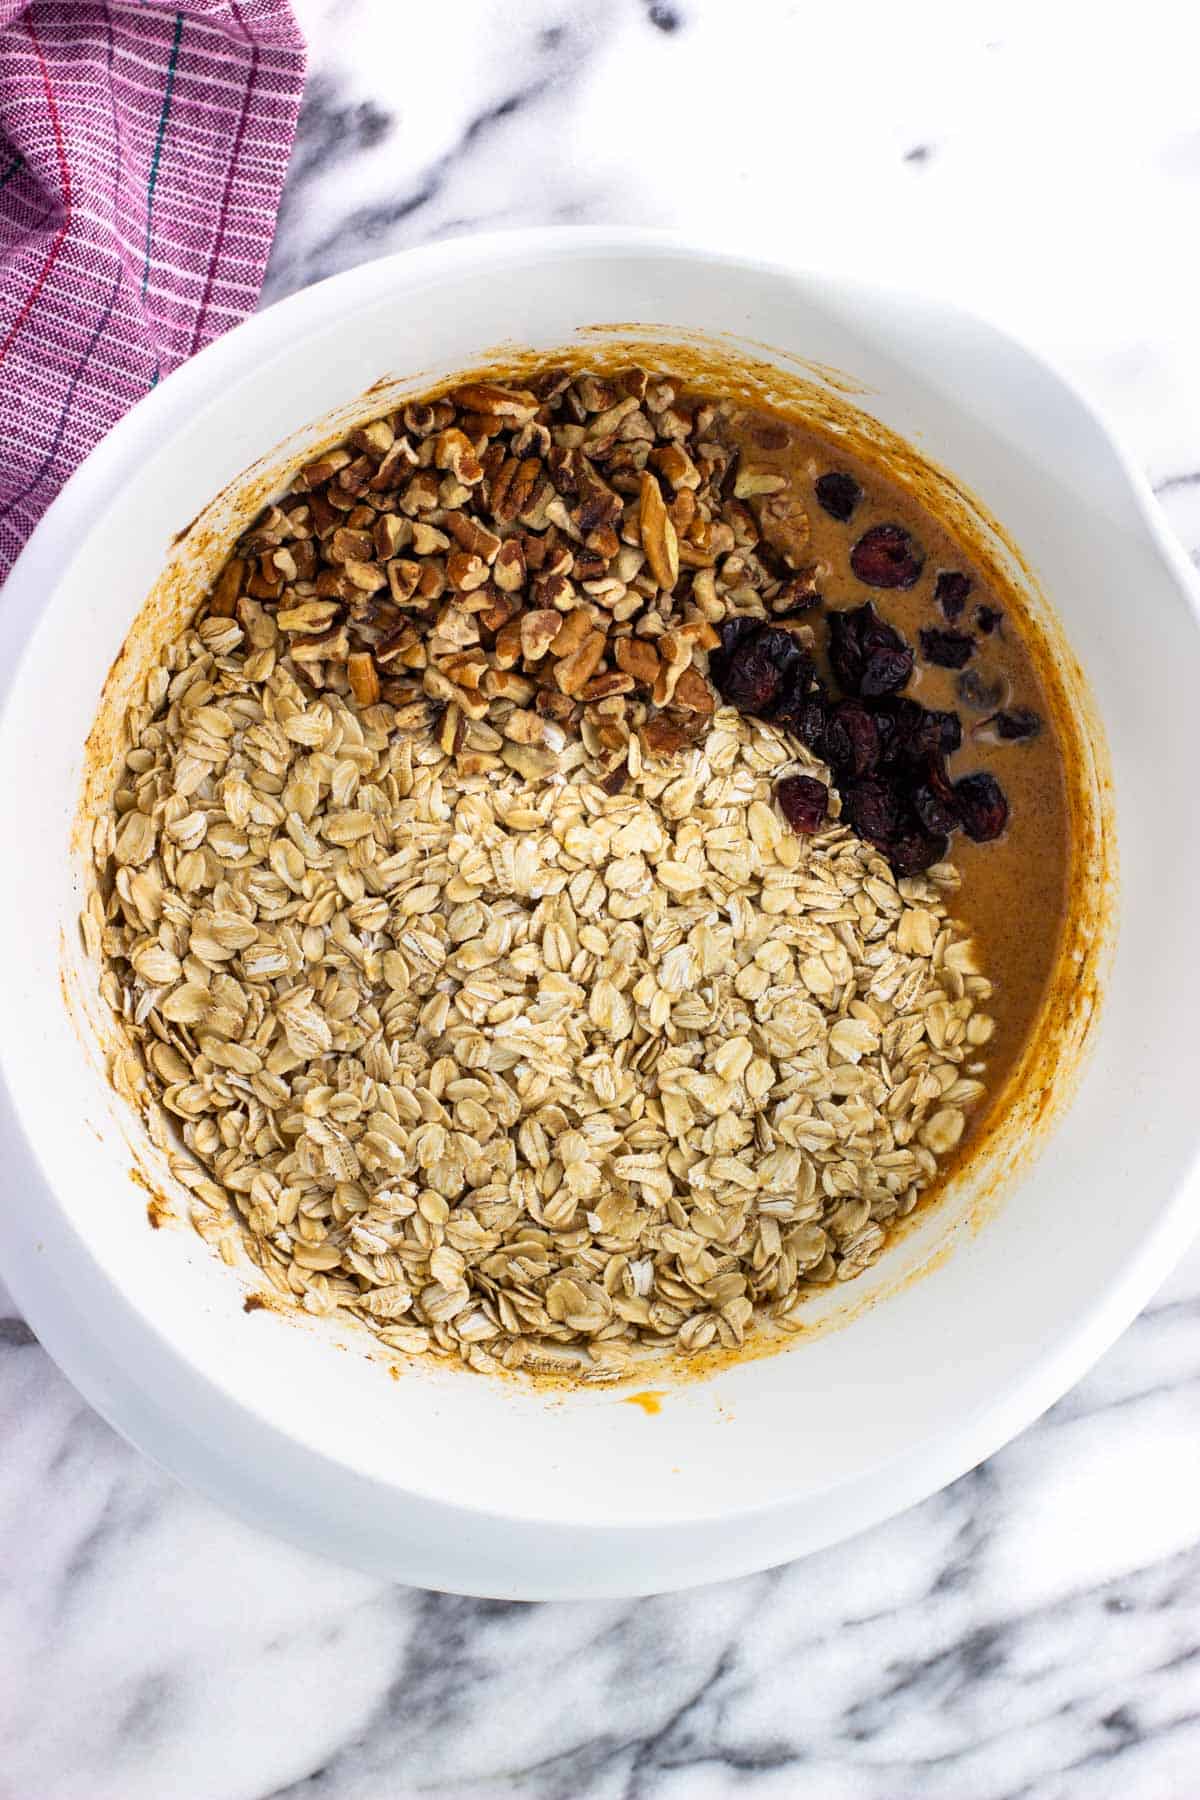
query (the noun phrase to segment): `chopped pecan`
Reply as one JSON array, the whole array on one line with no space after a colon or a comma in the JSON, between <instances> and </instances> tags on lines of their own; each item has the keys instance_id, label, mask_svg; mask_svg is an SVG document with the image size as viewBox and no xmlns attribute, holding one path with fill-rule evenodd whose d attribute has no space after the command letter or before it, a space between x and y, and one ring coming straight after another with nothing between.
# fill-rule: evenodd
<instances>
[{"instance_id":1,"label":"chopped pecan","mask_svg":"<svg viewBox=\"0 0 1200 1800\"><path fill-rule=\"evenodd\" d=\"M446 533L430 523L418 521L412 527L412 548L418 556L429 556L448 549L451 541Z\"/></svg>"},{"instance_id":2,"label":"chopped pecan","mask_svg":"<svg viewBox=\"0 0 1200 1800\"><path fill-rule=\"evenodd\" d=\"M384 457L368 484L369 490L378 493L384 493L399 487L417 465L417 454L407 436L399 436Z\"/></svg>"},{"instance_id":3,"label":"chopped pecan","mask_svg":"<svg viewBox=\"0 0 1200 1800\"><path fill-rule=\"evenodd\" d=\"M603 564L616 557L621 547L619 538L613 528L605 526L597 528L588 532L585 539L586 548L592 552Z\"/></svg>"},{"instance_id":4,"label":"chopped pecan","mask_svg":"<svg viewBox=\"0 0 1200 1800\"><path fill-rule=\"evenodd\" d=\"M314 633L324 631L334 620L342 609L336 601L307 600L290 607L280 608L276 615L276 621L280 629L289 633Z\"/></svg>"},{"instance_id":5,"label":"chopped pecan","mask_svg":"<svg viewBox=\"0 0 1200 1800\"><path fill-rule=\"evenodd\" d=\"M662 714L658 714L643 725L639 733L643 747L647 754L656 757L672 757L685 747L691 739L680 723Z\"/></svg>"},{"instance_id":6,"label":"chopped pecan","mask_svg":"<svg viewBox=\"0 0 1200 1800\"><path fill-rule=\"evenodd\" d=\"M675 685L672 700L674 706L693 713L708 715L715 710L715 697L710 686L694 667L689 667L681 672Z\"/></svg>"},{"instance_id":7,"label":"chopped pecan","mask_svg":"<svg viewBox=\"0 0 1200 1800\"><path fill-rule=\"evenodd\" d=\"M516 592L524 586L526 578L526 570L524 550L519 540L512 538L500 543L493 565L493 579L497 587L506 593Z\"/></svg>"},{"instance_id":8,"label":"chopped pecan","mask_svg":"<svg viewBox=\"0 0 1200 1800\"><path fill-rule=\"evenodd\" d=\"M349 465L352 460L350 453L343 449L335 449L301 468L296 478L296 486L311 490L324 486L340 471Z\"/></svg>"},{"instance_id":9,"label":"chopped pecan","mask_svg":"<svg viewBox=\"0 0 1200 1800\"><path fill-rule=\"evenodd\" d=\"M331 488L353 498L357 498L361 494L366 491L368 481L375 474L374 466L366 455L362 455L351 460L334 478Z\"/></svg>"},{"instance_id":10,"label":"chopped pecan","mask_svg":"<svg viewBox=\"0 0 1200 1800\"><path fill-rule=\"evenodd\" d=\"M618 668L632 676L635 680L651 687L659 675L660 659L657 652L648 640L635 637L623 637L616 640L613 647Z\"/></svg>"},{"instance_id":11,"label":"chopped pecan","mask_svg":"<svg viewBox=\"0 0 1200 1800\"><path fill-rule=\"evenodd\" d=\"M513 670L504 670L493 668L488 671L481 683L482 689L490 698L511 700L519 706L526 707L533 701L536 691L535 682Z\"/></svg>"},{"instance_id":12,"label":"chopped pecan","mask_svg":"<svg viewBox=\"0 0 1200 1800\"><path fill-rule=\"evenodd\" d=\"M441 521L441 526L462 549L481 558L485 563L490 564L495 560L501 547L501 538L495 533L488 530L469 514L458 510L447 511Z\"/></svg>"},{"instance_id":13,"label":"chopped pecan","mask_svg":"<svg viewBox=\"0 0 1200 1800\"><path fill-rule=\"evenodd\" d=\"M502 670L514 668L522 658L522 620L514 619L497 631L493 653L496 666Z\"/></svg>"},{"instance_id":14,"label":"chopped pecan","mask_svg":"<svg viewBox=\"0 0 1200 1800\"><path fill-rule=\"evenodd\" d=\"M676 529L677 535L681 538L687 534L696 521L696 501L694 493L687 489L681 489L674 497L668 510L669 516Z\"/></svg>"},{"instance_id":15,"label":"chopped pecan","mask_svg":"<svg viewBox=\"0 0 1200 1800\"><path fill-rule=\"evenodd\" d=\"M466 651L446 658L440 665L442 672L452 681L467 691L474 693L479 691L483 677L488 671L487 659L477 651Z\"/></svg>"},{"instance_id":16,"label":"chopped pecan","mask_svg":"<svg viewBox=\"0 0 1200 1800\"><path fill-rule=\"evenodd\" d=\"M347 628L344 623L328 631L315 636L293 638L288 645L288 652L294 662L315 664L327 661L346 662L349 655L349 641Z\"/></svg>"},{"instance_id":17,"label":"chopped pecan","mask_svg":"<svg viewBox=\"0 0 1200 1800\"><path fill-rule=\"evenodd\" d=\"M217 580L209 605L210 612L219 617L234 617L246 567L242 559L234 557L228 561Z\"/></svg>"},{"instance_id":18,"label":"chopped pecan","mask_svg":"<svg viewBox=\"0 0 1200 1800\"><path fill-rule=\"evenodd\" d=\"M719 634L703 615L688 617L683 625L675 627L677 635L690 641L695 648L708 651L719 647L721 642Z\"/></svg>"},{"instance_id":19,"label":"chopped pecan","mask_svg":"<svg viewBox=\"0 0 1200 1800\"><path fill-rule=\"evenodd\" d=\"M652 692L652 698L656 706L664 707L671 703L677 684L682 674L690 665L693 653L693 646L690 640L675 633L663 633L656 642L661 661L660 671Z\"/></svg>"},{"instance_id":20,"label":"chopped pecan","mask_svg":"<svg viewBox=\"0 0 1200 1800\"><path fill-rule=\"evenodd\" d=\"M424 670L422 679L425 693L434 700L457 705L467 718L482 719L487 715L489 703L485 695L468 691L457 684L435 667L429 666Z\"/></svg>"},{"instance_id":21,"label":"chopped pecan","mask_svg":"<svg viewBox=\"0 0 1200 1800\"><path fill-rule=\"evenodd\" d=\"M585 637L580 645L569 654L561 658L555 669L555 679L560 691L573 697L578 696L591 679L604 655L607 640L604 632L592 631Z\"/></svg>"},{"instance_id":22,"label":"chopped pecan","mask_svg":"<svg viewBox=\"0 0 1200 1800\"><path fill-rule=\"evenodd\" d=\"M313 585L318 598L329 600L347 600L358 592L346 574L344 568L331 566L320 570Z\"/></svg>"},{"instance_id":23,"label":"chopped pecan","mask_svg":"<svg viewBox=\"0 0 1200 1800\"><path fill-rule=\"evenodd\" d=\"M669 592L674 586L679 574L679 551L676 530L668 515L658 482L653 474L646 470L641 477L639 504L639 522L642 546L657 586Z\"/></svg>"},{"instance_id":24,"label":"chopped pecan","mask_svg":"<svg viewBox=\"0 0 1200 1800\"><path fill-rule=\"evenodd\" d=\"M353 447L377 458L383 458L392 447L395 437L395 430L387 418L378 418L350 433L349 441Z\"/></svg>"},{"instance_id":25,"label":"chopped pecan","mask_svg":"<svg viewBox=\"0 0 1200 1800\"><path fill-rule=\"evenodd\" d=\"M785 490L776 492L758 501L755 508L761 534L768 544L781 555L790 568L799 568L810 549L810 524L807 512L794 493Z\"/></svg>"},{"instance_id":26,"label":"chopped pecan","mask_svg":"<svg viewBox=\"0 0 1200 1800\"><path fill-rule=\"evenodd\" d=\"M354 652L349 655L347 661L347 675L352 693L360 706L368 707L378 703L381 690L379 677L373 657L368 652Z\"/></svg>"},{"instance_id":27,"label":"chopped pecan","mask_svg":"<svg viewBox=\"0 0 1200 1800\"><path fill-rule=\"evenodd\" d=\"M444 565L435 560L428 560L421 565L416 594L424 600L436 600L442 596L446 586Z\"/></svg>"},{"instance_id":28,"label":"chopped pecan","mask_svg":"<svg viewBox=\"0 0 1200 1800\"><path fill-rule=\"evenodd\" d=\"M521 617L519 627L521 652L526 662L535 663L541 660L566 628L566 624L559 613L551 609L529 611ZM586 615L581 611L572 617L583 618L583 631L581 635L586 634L588 623Z\"/></svg>"},{"instance_id":29,"label":"chopped pecan","mask_svg":"<svg viewBox=\"0 0 1200 1800\"><path fill-rule=\"evenodd\" d=\"M296 573L296 579L300 581L311 581L317 570L317 556L315 544L311 538L293 540L291 551Z\"/></svg>"},{"instance_id":30,"label":"chopped pecan","mask_svg":"<svg viewBox=\"0 0 1200 1800\"><path fill-rule=\"evenodd\" d=\"M481 629L495 633L517 615L520 609L520 603L512 594L483 590L488 604L477 614Z\"/></svg>"},{"instance_id":31,"label":"chopped pecan","mask_svg":"<svg viewBox=\"0 0 1200 1800\"><path fill-rule=\"evenodd\" d=\"M578 404L573 408L576 417L582 421L590 414L602 412L612 406L620 396L621 390L615 382L593 374L582 374L572 384L571 397Z\"/></svg>"},{"instance_id":32,"label":"chopped pecan","mask_svg":"<svg viewBox=\"0 0 1200 1800\"><path fill-rule=\"evenodd\" d=\"M385 563L396 555L412 541L412 522L400 514L380 514L376 520L373 531L372 540L375 557Z\"/></svg>"},{"instance_id":33,"label":"chopped pecan","mask_svg":"<svg viewBox=\"0 0 1200 1800\"><path fill-rule=\"evenodd\" d=\"M536 711L517 707L504 720L502 727L503 737L512 742L529 745L543 745L556 750L562 750L565 740L561 727Z\"/></svg>"},{"instance_id":34,"label":"chopped pecan","mask_svg":"<svg viewBox=\"0 0 1200 1800\"><path fill-rule=\"evenodd\" d=\"M452 702L446 708L438 727L438 745L446 756L456 756L462 745L464 733L464 717L460 708Z\"/></svg>"},{"instance_id":35,"label":"chopped pecan","mask_svg":"<svg viewBox=\"0 0 1200 1800\"><path fill-rule=\"evenodd\" d=\"M283 592L284 584L282 576L276 574L270 564L265 571L263 565L264 558L260 558L257 566L246 581L246 591L252 596L259 599L278 599Z\"/></svg>"},{"instance_id":36,"label":"chopped pecan","mask_svg":"<svg viewBox=\"0 0 1200 1800\"><path fill-rule=\"evenodd\" d=\"M600 478L590 466L585 464L581 469L579 479L579 504L575 516L576 526L582 536L601 529L615 529L623 518L623 506L620 495Z\"/></svg>"},{"instance_id":37,"label":"chopped pecan","mask_svg":"<svg viewBox=\"0 0 1200 1800\"><path fill-rule=\"evenodd\" d=\"M386 571L374 562L349 560L344 563L344 574L347 581L360 591L368 594L376 592L387 585L388 579Z\"/></svg>"},{"instance_id":38,"label":"chopped pecan","mask_svg":"<svg viewBox=\"0 0 1200 1800\"><path fill-rule=\"evenodd\" d=\"M650 452L649 460L653 467L661 473L674 490L696 490L701 484L700 472L685 449L679 443L669 443Z\"/></svg>"},{"instance_id":39,"label":"chopped pecan","mask_svg":"<svg viewBox=\"0 0 1200 1800\"><path fill-rule=\"evenodd\" d=\"M542 475L542 465L536 458L526 458L517 463L499 495L493 495L491 507L494 517L503 523L510 523L526 511L533 497L536 486Z\"/></svg>"},{"instance_id":40,"label":"chopped pecan","mask_svg":"<svg viewBox=\"0 0 1200 1800\"><path fill-rule=\"evenodd\" d=\"M561 612L569 612L575 608L578 597L575 586L564 574L540 574L533 580L532 595L535 606L541 608L555 607Z\"/></svg>"},{"instance_id":41,"label":"chopped pecan","mask_svg":"<svg viewBox=\"0 0 1200 1800\"><path fill-rule=\"evenodd\" d=\"M465 550L456 550L451 552L446 561L446 575L451 588L469 593L483 586L488 579L488 566L481 557Z\"/></svg>"},{"instance_id":42,"label":"chopped pecan","mask_svg":"<svg viewBox=\"0 0 1200 1800\"><path fill-rule=\"evenodd\" d=\"M440 432L435 443L434 463L436 467L450 470L465 487L474 486L483 479L483 470L472 443L461 429L451 428Z\"/></svg>"},{"instance_id":43,"label":"chopped pecan","mask_svg":"<svg viewBox=\"0 0 1200 1800\"><path fill-rule=\"evenodd\" d=\"M743 461L738 467L733 488L733 497L738 500L745 500L761 496L771 496L779 493L788 486L787 477L776 470L752 468Z\"/></svg>"},{"instance_id":44,"label":"chopped pecan","mask_svg":"<svg viewBox=\"0 0 1200 1800\"><path fill-rule=\"evenodd\" d=\"M627 672L613 671L594 676L581 691L580 698L586 703L594 703L631 692L635 685L635 678Z\"/></svg>"},{"instance_id":45,"label":"chopped pecan","mask_svg":"<svg viewBox=\"0 0 1200 1800\"><path fill-rule=\"evenodd\" d=\"M589 611L584 607L580 607L563 617L557 614L559 627L551 645L552 653L559 657L572 655L584 641L592 630L592 623Z\"/></svg>"},{"instance_id":46,"label":"chopped pecan","mask_svg":"<svg viewBox=\"0 0 1200 1800\"><path fill-rule=\"evenodd\" d=\"M405 664L405 651L410 650L417 642L416 633L407 625L397 629L380 640L374 651L374 659L380 666L389 667L395 663Z\"/></svg>"},{"instance_id":47,"label":"chopped pecan","mask_svg":"<svg viewBox=\"0 0 1200 1800\"><path fill-rule=\"evenodd\" d=\"M314 492L310 499L310 511L314 529L323 540L337 523L341 515L332 508L323 492Z\"/></svg>"},{"instance_id":48,"label":"chopped pecan","mask_svg":"<svg viewBox=\"0 0 1200 1800\"><path fill-rule=\"evenodd\" d=\"M503 420L508 425L519 425L534 417L540 404L536 395L524 390L509 389L496 384L481 382L462 385L452 390L449 397L454 403L470 412Z\"/></svg>"},{"instance_id":49,"label":"chopped pecan","mask_svg":"<svg viewBox=\"0 0 1200 1800\"><path fill-rule=\"evenodd\" d=\"M405 406L402 416L405 430L420 438L426 438L439 428L439 419L434 405L424 401L414 401Z\"/></svg>"},{"instance_id":50,"label":"chopped pecan","mask_svg":"<svg viewBox=\"0 0 1200 1800\"><path fill-rule=\"evenodd\" d=\"M387 563L387 574L390 593L393 600L398 606L404 606L409 602L416 591L421 574L421 565L412 560L400 558Z\"/></svg>"},{"instance_id":51,"label":"chopped pecan","mask_svg":"<svg viewBox=\"0 0 1200 1800\"><path fill-rule=\"evenodd\" d=\"M475 412L465 412L460 415L461 428L476 443L483 439L489 439L497 437L505 431L508 422L500 418Z\"/></svg>"},{"instance_id":52,"label":"chopped pecan","mask_svg":"<svg viewBox=\"0 0 1200 1800\"><path fill-rule=\"evenodd\" d=\"M538 711L547 717L566 723L572 721L577 715L577 703L568 695L564 694L553 688L543 687L536 692L534 703Z\"/></svg>"},{"instance_id":53,"label":"chopped pecan","mask_svg":"<svg viewBox=\"0 0 1200 1800\"><path fill-rule=\"evenodd\" d=\"M522 533L521 542L527 569L532 572L541 572L546 557L547 547L544 541L538 534L526 531Z\"/></svg>"},{"instance_id":54,"label":"chopped pecan","mask_svg":"<svg viewBox=\"0 0 1200 1800\"><path fill-rule=\"evenodd\" d=\"M439 484L435 473L432 469L418 468L404 488L400 497L400 505L404 512L414 517L418 513L432 510L437 507L439 499Z\"/></svg>"},{"instance_id":55,"label":"chopped pecan","mask_svg":"<svg viewBox=\"0 0 1200 1800\"><path fill-rule=\"evenodd\" d=\"M429 643L435 655L451 652L476 645L479 641L479 630L476 618L461 605L453 602L444 606L438 614Z\"/></svg>"}]
</instances>

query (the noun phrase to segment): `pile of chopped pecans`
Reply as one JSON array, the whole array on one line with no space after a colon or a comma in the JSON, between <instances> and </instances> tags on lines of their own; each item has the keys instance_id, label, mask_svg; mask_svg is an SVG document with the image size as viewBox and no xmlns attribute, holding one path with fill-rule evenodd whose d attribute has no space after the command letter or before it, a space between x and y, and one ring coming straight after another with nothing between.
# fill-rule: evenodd
<instances>
[{"instance_id":1,"label":"pile of chopped pecans","mask_svg":"<svg viewBox=\"0 0 1200 1800\"><path fill-rule=\"evenodd\" d=\"M397 729L416 732L435 724L440 745L469 775L509 767L532 781L551 773L568 738L581 737L591 766L602 777L621 768L635 733L649 755L675 753L704 732L716 705L702 654L718 646L716 625L733 612L795 614L815 601L815 571L805 563L809 532L807 513L779 473L751 466L728 442L731 403L689 396L675 380L632 368L607 376L550 369L514 388L476 381L374 420L300 471L287 494L245 534L216 584L209 611L239 619L253 640L258 619L271 614L293 663L317 690L350 691L362 707L384 700L395 709Z\"/></svg>"}]
</instances>

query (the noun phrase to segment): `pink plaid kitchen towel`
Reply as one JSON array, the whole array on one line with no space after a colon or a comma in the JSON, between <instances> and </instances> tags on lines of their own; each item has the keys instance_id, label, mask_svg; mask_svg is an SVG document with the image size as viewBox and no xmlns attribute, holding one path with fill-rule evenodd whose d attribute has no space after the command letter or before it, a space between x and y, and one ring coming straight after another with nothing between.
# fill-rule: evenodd
<instances>
[{"instance_id":1,"label":"pink plaid kitchen towel","mask_svg":"<svg viewBox=\"0 0 1200 1800\"><path fill-rule=\"evenodd\" d=\"M118 417L170 369L252 310L260 292L304 82L304 42L284 0L0 0L0 578L64 480Z\"/></svg>"}]
</instances>

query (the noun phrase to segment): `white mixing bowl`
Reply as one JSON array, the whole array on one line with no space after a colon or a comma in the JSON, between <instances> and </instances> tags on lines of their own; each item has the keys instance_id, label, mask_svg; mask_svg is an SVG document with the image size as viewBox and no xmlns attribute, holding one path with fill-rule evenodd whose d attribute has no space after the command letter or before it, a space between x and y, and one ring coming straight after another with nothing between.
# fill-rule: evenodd
<instances>
[{"instance_id":1,"label":"white mixing bowl","mask_svg":"<svg viewBox=\"0 0 1200 1800\"><path fill-rule=\"evenodd\" d=\"M7 951L0 1001L1 1272L40 1339L98 1410L147 1454L255 1523L348 1562L441 1589L514 1597L614 1595L666 1589L759 1568L851 1535L958 1476L1037 1416L1108 1346L1180 1254L1196 1220L1185 1182L1197 1150L1200 844L1193 793L1200 639L1189 571L1138 476L1082 401L1036 358L981 322L935 300L714 255L632 232L526 232L438 245L334 278L247 322L164 381L99 446L36 531L0 603L0 661L7 687L0 727L0 939ZM1111 745L1122 868L1121 931L1101 1024L1077 1097L1035 1160L974 1230L964 1223L978 1194L958 1192L885 1258L853 1298L897 1288L846 1326L692 1384L670 1384L656 1416L601 1388L552 1397L447 1367L389 1367L359 1331L242 1310L253 1276L226 1269L186 1226L148 1230L137 1125L104 1082L94 985L76 947L81 865L71 843L84 746L109 668L170 555L174 576L157 590L166 625L184 609L248 501L237 484L176 549L172 541L227 483L278 446L391 373L436 375L473 363L498 342L561 347L584 325L635 320L664 340L680 329L739 335L770 361L790 352L858 379L861 406L959 476L1004 522L1053 601L1089 679ZM896 1286L949 1230L951 1247L921 1278Z\"/></svg>"}]
</instances>

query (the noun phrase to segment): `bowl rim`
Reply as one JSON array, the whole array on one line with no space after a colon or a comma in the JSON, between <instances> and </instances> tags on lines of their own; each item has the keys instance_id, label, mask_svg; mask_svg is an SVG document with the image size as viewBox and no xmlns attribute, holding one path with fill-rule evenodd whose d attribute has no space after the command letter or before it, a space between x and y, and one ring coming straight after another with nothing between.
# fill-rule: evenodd
<instances>
[{"instance_id":1,"label":"bowl rim","mask_svg":"<svg viewBox=\"0 0 1200 1800\"><path fill-rule=\"evenodd\" d=\"M160 443L174 432L173 422L284 335L292 349L341 305L359 306L384 293L516 252L571 256L590 253L674 257L717 267L735 267L776 278L805 277L864 292L922 300L982 324L1063 391L1111 448L1147 538L1200 627L1200 581L1158 507L1145 476L1097 406L1043 354L978 311L913 286L865 279L852 269L716 250L674 231L603 226L524 228L451 238L359 265L287 296L225 333L143 396L82 463L36 527L7 580L0 623L0 732L25 654L75 545L97 517L108 494L125 485L144 445ZM1064 1393L1126 1327L1184 1251L1198 1225L1184 1199L1200 1165L1200 1134L1188 1169L1178 1176L1149 1232L1120 1275L1065 1321L1059 1338L1016 1366L1007 1386L978 1417L945 1426L871 1469L871 1478L888 1492L860 1508L851 1529L861 1529L932 1493L999 1448ZM26 1269L3 1270L12 1294L53 1357L107 1421L155 1459L161 1451L145 1443L132 1406L57 1324L41 1283ZM10 1154L10 1188L48 1186L35 1151L16 1122L4 1077L8 1035L0 1029L0 1130ZM235 1479L221 1479L178 1450L168 1463L211 1496L261 1526L262 1514L240 1502ZM460 1515L528 1524L532 1515L456 1500ZM780 1500L700 1518L705 1524L785 1512L791 1501ZM754 1550L715 1559L718 1574L738 1574L762 1565ZM220 1389L220 1401L282 1436L281 1426ZM649 1521L610 1529L649 1535L667 1527ZM422 1493L419 1485L404 1491L445 1509L451 1503ZM623 1592L599 1583L572 1590L581 1593ZM325 1453L288 1437L307 1457ZM339 1471L347 1465L326 1454L324 1460ZM809 1533L806 1548L818 1548L818 1536ZM834 1528L826 1543L847 1534Z\"/></svg>"}]
</instances>

